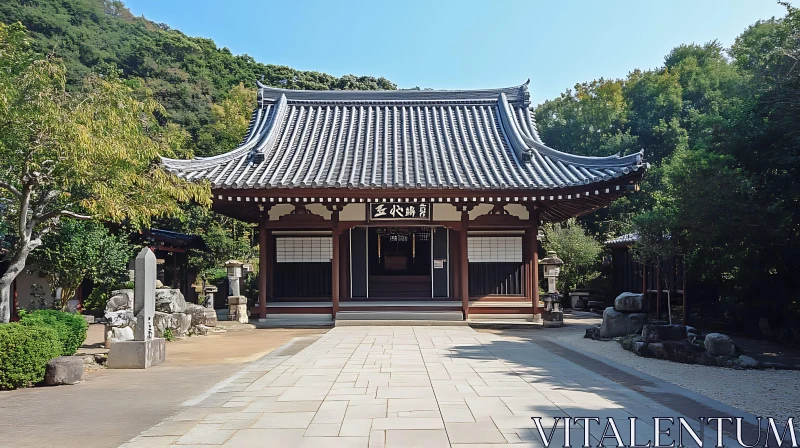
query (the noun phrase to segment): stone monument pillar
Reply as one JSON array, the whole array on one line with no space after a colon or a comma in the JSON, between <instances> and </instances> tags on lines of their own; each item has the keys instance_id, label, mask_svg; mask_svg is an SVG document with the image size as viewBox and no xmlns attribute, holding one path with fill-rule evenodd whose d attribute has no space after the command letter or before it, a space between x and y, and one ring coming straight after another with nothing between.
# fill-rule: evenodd
<instances>
[{"instance_id":1,"label":"stone monument pillar","mask_svg":"<svg viewBox=\"0 0 800 448\"><path fill-rule=\"evenodd\" d=\"M242 269L243 263L237 260L228 260L226 266L231 294L228 298L229 314L229 320L241 323L248 323L249 319L247 305L247 297L240 295L240 280L242 276Z\"/></svg>"},{"instance_id":2,"label":"stone monument pillar","mask_svg":"<svg viewBox=\"0 0 800 448\"><path fill-rule=\"evenodd\" d=\"M165 359L165 340L161 338L155 338L153 320L155 313L156 265L156 257L150 249L146 247L140 251L135 260L135 278L133 311L136 319L133 341L123 341L112 343L108 357L107 368L126 369L142 369L161 364Z\"/></svg>"}]
</instances>

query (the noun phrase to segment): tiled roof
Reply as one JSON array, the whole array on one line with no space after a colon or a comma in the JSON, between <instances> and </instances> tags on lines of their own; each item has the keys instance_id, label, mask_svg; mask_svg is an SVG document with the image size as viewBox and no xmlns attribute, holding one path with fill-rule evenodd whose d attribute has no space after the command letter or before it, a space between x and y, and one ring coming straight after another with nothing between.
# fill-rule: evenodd
<instances>
[{"instance_id":1,"label":"tiled roof","mask_svg":"<svg viewBox=\"0 0 800 448\"><path fill-rule=\"evenodd\" d=\"M239 147L218 156L188 160L162 159L166 169L188 180L208 179L214 188L263 188L438 189L496 190L517 189L553 189L584 185L616 178L646 168L641 152L627 156L583 157L560 152L543 144L537 132L526 85L500 89L439 91L425 90L378 91L305 91L270 88L259 84L259 98L247 134Z\"/></svg>"},{"instance_id":2,"label":"tiled roof","mask_svg":"<svg viewBox=\"0 0 800 448\"><path fill-rule=\"evenodd\" d=\"M605 245L615 245L626 246L631 245L638 240L638 233L627 233L629 234L624 234L612 239L607 241Z\"/></svg>"}]
</instances>

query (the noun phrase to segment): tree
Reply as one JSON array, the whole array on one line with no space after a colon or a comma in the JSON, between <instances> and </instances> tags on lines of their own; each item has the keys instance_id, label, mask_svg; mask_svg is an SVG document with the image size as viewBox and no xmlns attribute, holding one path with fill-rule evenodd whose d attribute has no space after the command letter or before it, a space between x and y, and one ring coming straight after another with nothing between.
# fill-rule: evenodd
<instances>
[{"instance_id":1,"label":"tree","mask_svg":"<svg viewBox=\"0 0 800 448\"><path fill-rule=\"evenodd\" d=\"M38 58L30 49L26 31L21 24L8 25L0 24L0 172L0 198L8 207L2 219L13 224L15 244L8 252L9 266L0 279L0 321L7 322L10 316L9 285L23 268L29 255L55 227L62 217L84 220L93 218L117 222L125 222L134 228L147 225L153 217L181 214L180 203L195 201L204 205L210 204L210 187L206 184L190 184L158 168L158 155L175 155L186 137L175 125L159 126L153 114L162 110L135 81L124 82L114 75L87 77L78 90L66 91L64 64L55 57Z\"/></svg>"},{"instance_id":2,"label":"tree","mask_svg":"<svg viewBox=\"0 0 800 448\"><path fill-rule=\"evenodd\" d=\"M127 265L133 254L132 247L124 238L110 234L108 230L97 222L66 219L59 224L58 228L44 237L42 245L31 253L31 260L40 272L44 273L52 289L52 295L56 299L55 306L65 310L68 302L73 298L78 288L85 279L91 279L98 288L119 282L127 273Z\"/></svg>"},{"instance_id":3,"label":"tree","mask_svg":"<svg viewBox=\"0 0 800 448\"><path fill-rule=\"evenodd\" d=\"M202 130L198 142L198 147L203 148L204 153L214 154L235 148L241 141L247 130L251 113L256 102L256 89L246 88L242 82L230 89L227 97L220 103L211 106L214 122Z\"/></svg>"},{"instance_id":4,"label":"tree","mask_svg":"<svg viewBox=\"0 0 800 448\"><path fill-rule=\"evenodd\" d=\"M567 296L571 290L583 286L600 275L599 266L599 260L602 249L602 245L593 237L573 218L563 223L548 223L543 226L544 233L543 248L548 251L555 251L563 261L558 279L558 287L561 293Z\"/></svg>"},{"instance_id":5,"label":"tree","mask_svg":"<svg viewBox=\"0 0 800 448\"><path fill-rule=\"evenodd\" d=\"M682 254L675 222L675 211L669 207L661 206L642 213L634 218L633 225L634 231L637 235L637 239L631 249L631 254L642 263L656 268L662 280L667 287L668 313L669 323L672 324L671 291L669 285L669 273L673 263Z\"/></svg>"}]
</instances>

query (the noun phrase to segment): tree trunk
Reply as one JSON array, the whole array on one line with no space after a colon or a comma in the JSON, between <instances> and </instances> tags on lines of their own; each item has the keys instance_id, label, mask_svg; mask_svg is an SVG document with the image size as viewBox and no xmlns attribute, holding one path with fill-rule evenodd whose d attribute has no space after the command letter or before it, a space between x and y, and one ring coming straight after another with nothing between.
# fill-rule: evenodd
<instances>
[{"instance_id":1,"label":"tree trunk","mask_svg":"<svg viewBox=\"0 0 800 448\"><path fill-rule=\"evenodd\" d=\"M8 323L10 320L11 314L10 283L6 285L7 284L0 283L0 323Z\"/></svg>"},{"instance_id":2,"label":"tree trunk","mask_svg":"<svg viewBox=\"0 0 800 448\"><path fill-rule=\"evenodd\" d=\"M24 268L26 259L31 250L23 246L12 259L6 272L0 278L0 323L8 323L10 320L12 307L10 289L12 283L18 275Z\"/></svg>"}]
</instances>

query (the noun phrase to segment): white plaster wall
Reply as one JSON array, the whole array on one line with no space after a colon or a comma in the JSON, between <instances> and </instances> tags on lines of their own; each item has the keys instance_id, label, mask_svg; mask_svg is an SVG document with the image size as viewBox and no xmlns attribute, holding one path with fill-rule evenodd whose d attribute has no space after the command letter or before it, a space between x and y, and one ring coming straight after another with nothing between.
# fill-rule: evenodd
<instances>
[{"instance_id":1,"label":"white plaster wall","mask_svg":"<svg viewBox=\"0 0 800 448\"><path fill-rule=\"evenodd\" d=\"M344 206L339 215L339 221L364 221L366 218L366 203L351 203Z\"/></svg>"},{"instance_id":2,"label":"white plaster wall","mask_svg":"<svg viewBox=\"0 0 800 448\"><path fill-rule=\"evenodd\" d=\"M492 210L493 206L492 204L479 204L469 211L469 216L470 220L473 220L479 216L483 215L487 213Z\"/></svg>"},{"instance_id":3,"label":"white plaster wall","mask_svg":"<svg viewBox=\"0 0 800 448\"><path fill-rule=\"evenodd\" d=\"M435 221L461 221L461 215L454 205L450 204L441 204L437 203L433 205L433 211L432 216Z\"/></svg>"},{"instance_id":4,"label":"white plaster wall","mask_svg":"<svg viewBox=\"0 0 800 448\"><path fill-rule=\"evenodd\" d=\"M290 204L278 204L269 209L269 220L272 221L278 220L281 217L288 214L293 210L294 210L294 206Z\"/></svg>"},{"instance_id":5,"label":"white plaster wall","mask_svg":"<svg viewBox=\"0 0 800 448\"><path fill-rule=\"evenodd\" d=\"M331 219L332 212L326 208L323 204L313 203L315 204L307 204L305 208L312 213L323 217L324 219L329 220Z\"/></svg>"},{"instance_id":6,"label":"white plaster wall","mask_svg":"<svg viewBox=\"0 0 800 448\"><path fill-rule=\"evenodd\" d=\"M529 213L526 207L522 205L518 204L509 204L504 207L511 215L518 217L523 220L529 220Z\"/></svg>"}]
</instances>

